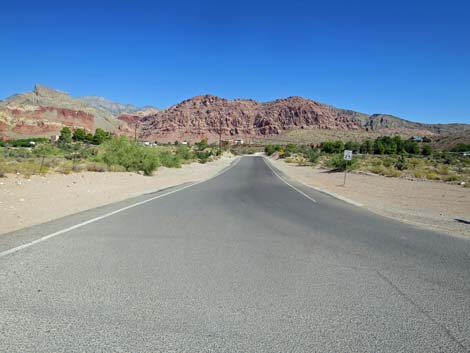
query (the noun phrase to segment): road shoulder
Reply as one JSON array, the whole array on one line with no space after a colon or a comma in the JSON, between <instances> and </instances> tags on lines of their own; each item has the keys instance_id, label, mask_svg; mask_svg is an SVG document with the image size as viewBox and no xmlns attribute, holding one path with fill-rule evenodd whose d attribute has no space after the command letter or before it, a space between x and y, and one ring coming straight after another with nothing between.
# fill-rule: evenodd
<instances>
[{"instance_id":1,"label":"road shoulder","mask_svg":"<svg viewBox=\"0 0 470 353\"><path fill-rule=\"evenodd\" d=\"M346 187L343 186L344 173L331 173L320 168L302 167L279 160L269 159L272 165L289 177L307 186L357 206L361 206L377 214L423 228L440 232L459 237L470 238L470 224L466 223L470 214L470 189L442 183L423 181L414 181L402 179L358 174L348 174Z\"/></svg>"}]
</instances>

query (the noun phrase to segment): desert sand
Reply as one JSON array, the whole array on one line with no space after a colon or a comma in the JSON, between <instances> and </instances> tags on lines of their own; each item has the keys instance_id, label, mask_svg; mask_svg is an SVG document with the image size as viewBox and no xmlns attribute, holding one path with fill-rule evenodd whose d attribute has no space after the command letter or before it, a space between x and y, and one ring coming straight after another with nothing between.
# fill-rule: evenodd
<instances>
[{"instance_id":1,"label":"desert sand","mask_svg":"<svg viewBox=\"0 0 470 353\"><path fill-rule=\"evenodd\" d=\"M0 234L9 232L45 222L92 208L123 200L146 193L188 182L195 182L210 178L229 165L235 159L228 157L224 157L215 161L204 164L194 163L184 165L179 169L161 167L150 177L130 172L119 173L107 172L102 173L92 172L86 172L66 175L60 174L49 174L45 176L33 176L27 179L20 175L9 175L5 178L0 178Z\"/></svg>"}]
</instances>

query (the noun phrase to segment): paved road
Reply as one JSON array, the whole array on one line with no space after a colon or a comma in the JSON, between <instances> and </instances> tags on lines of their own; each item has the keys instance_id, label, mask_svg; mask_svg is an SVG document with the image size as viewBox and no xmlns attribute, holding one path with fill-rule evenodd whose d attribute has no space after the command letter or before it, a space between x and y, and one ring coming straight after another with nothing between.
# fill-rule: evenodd
<instances>
[{"instance_id":1,"label":"paved road","mask_svg":"<svg viewBox=\"0 0 470 353\"><path fill-rule=\"evenodd\" d=\"M355 352L470 352L470 242L422 230L380 217L289 181L302 195L273 174L261 157L245 157L230 169L210 180L95 221L0 258L0 352ZM45 231L43 226L24 231L18 242ZM71 225L68 217L47 226L50 230ZM14 240L14 234L8 237L10 245Z\"/></svg>"}]
</instances>

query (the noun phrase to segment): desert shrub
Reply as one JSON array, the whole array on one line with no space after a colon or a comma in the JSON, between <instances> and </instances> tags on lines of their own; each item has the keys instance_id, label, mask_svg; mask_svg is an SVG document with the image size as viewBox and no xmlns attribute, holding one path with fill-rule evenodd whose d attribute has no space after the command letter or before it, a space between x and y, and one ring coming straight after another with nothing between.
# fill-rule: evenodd
<instances>
[{"instance_id":1,"label":"desert shrub","mask_svg":"<svg viewBox=\"0 0 470 353\"><path fill-rule=\"evenodd\" d=\"M33 155L30 149L22 147L19 148L7 148L3 149L3 154L5 157L18 158L29 158Z\"/></svg>"},{"instance_id":2,"label":"desert shrub","mask_svg":"<svg viewBox=\"0 0 470 353\"><path fill-rule=\"evenodd\" d=\"M317 163L317 162L319 158L319 153L315 150L311 148L306 148L303 153L304 154L306 159L308 159L309 162L313 163Z\"/></svg>"},{"instance_id":3,"label":"desert shrub","mask_svg":"<svg viewBox=\"0 0 470 353\"><path fill-rule=\"evenodd\" d=\"M327 159L326 165L329 167L334 169L338 171L351 170L352 170L356 169L358 165L358 161L357 157L353 157L352 161L347 161L343 159L343 155L341 154L337 154L332 158L328 160Z\"/></svg>"},{"instance_id":4,"label":"desert shrub","mask_svg":"<svg viewBox=\"0 0 470 353\"><path fill-rule=\"evenodd\" d=\"M414 177L422 179L425 178L426 174L425 171L421 170L415 170L413 173L413 175Z\"/></svg>"},{"instance_id":5,"label":"desert shrub","mask_svg":"<svg viewBox=\"0 0 470 353\"><path fill-rule=\"evenodd\" d=\"M443 177L443 180L447 182L458 181L462 179L462 178L457 175L453 174L449 175L447 175Z\"/></svg>"},{"instance_id":6,"label":"desert shrub","mask_svg":"<svg viewBox=\"0 0 470 353\"><path fill-rule=\"evenodd\" d=\"M32 154L39 157L46 156L55 156L62 155L63 151L55 146L51 144L47 143L43 144L41 144L37 146L32 150Z\"/></svg>"},{"instance_id":7,"label":"desert shrub","mask_svg":"<svg viewBox=\"0 0 470 353\"><path fill-rule=\"evenodd\" d=\"M69 163L64 163L56 169L57 172L63 174L70 174L73 170L73 165Z\"/></svg>"},{"instance_id":8,"label":"desert shrub","mask_svg":"<svg viewBox=\"0 0 470 353\"><path fill-rule=\"evenodd\" d=\"M203 139L199 142L196 142L195 145L199 151L202 151L209 147L208 141L207 139Z\"/></svg>"},{"instance_id":9,"label":"desert shrub","mask_svg":"<svg viewBox=\"0 0 470 353\"><path fill-rule=\"evenodd\" d=\"M26 176L28 176L36 174L40 172L40 164L39 164L33 160L24 160L19 162L8 164L7 165L7 172L12 173L17 173L22 174Z\"/></svg>"},{"instance_id":10,"label":"desert shrub","mask_svg":"<svg viewBox=\"0 0 470 353\"><path fill-rule=\"evenodd\" d=\"M380 174L385 176L388 177L398 177L402 175L402 172L393 168L384 168L382 172Z\"/></svg>"},{"instance_id":11,"label":"desert shrub","mask_svg":"<svg viewBox=\"0 0 470 353\"><path fill-rule=\"evenodd\" d=\"M44 143L49 141L49 139L47 138L29 138L25 139L20 139L5 141L0 141L0 146L11 147L30 147L32 146L31 142L33 142L37 144L40 143Z\"/></svg>"},{"instance_id":12,"label":"desert shrub","mask_svg":"<svg viewBox=\"0 0 470 353\"><path fill-rule=\"evenodd\" d=\"M426 179L431 180L440 180L440 176L433 172L430 172L425 175Z\"/></svg>"},{"instance_id":13,"label":"desert shrub","mask_svg":"<svg viewBox=\"0 0 470 353\"><path fill-rule=\"evenodd\" d=\"M265 152L267 155L271 155L276 152L278 152L282 150L282 147L279 145L267 145L265 148Z\"/></svg>"},{"instance_id":14,"label":"desert shrub","mask_svg":"<svg viewBox=\"0 0 470 353\"><path fill-rule=\"evenodd\" d=\"M192 151L187 146L181 145L176 150L176 156L183 160L190 160L194 158L194 155Z\"/></svg>"},{"instance_id":15,"label":"desert shrub","mask_svg":"<svg viewBox=\"0 0 470 353\"><path fill-rule=\"evenodd\" d=\"M272 145L268 145L265 147L265 151L266 155L270 156L271 155L275 152L274 146Z\"/></svg>"},{"instance_id":16,"label":"desert shrub","mask_svg":"<svg viewBox=\"0 0 470 353\"><path fill-rule=\"evenodd\" d=\"M202 152L204 151L198 151L197 153L196 151L196 156L198 159L199 163L206 163L212 154L210 151Z\"/></svg>"},{"instance_id":17,"label":"desert shrub","mask_svg":"<svg viewBox=\"0 0 470 353\"><path fill-rule=\"evenodd\" d=\"M181 159L178 155L172 154L169 150L165 149L159 149L158 151L158 155L161 165L162 165L168 168L180 168L181 166Z\"/></svg>"},{"instance_id":18,"label":"desert shrub","mask_svg":"<svg viewBox=\"0 0 470 353\"><path fill-rule=\"evenodd\" d=\"M417 158L408 158L407 161L409 168L415 168L419 166L424 166L425 163L424 160Z\"/></svg>"},{"instance_id":19,"label":"desert shrub","mask_svg":"<svg viewBox=\"0 0 470 353\"><path fill-rule=\"evenodd\" d=\"M402 171L408 169L408 164L404 156L399 156L396 161L395 164L395 168L400 171Z\"/></svg>"},{"instance_id":20,"label":"desert shrub","mask_svg":"<svg viewBox=\"0 0 470 353\"><path fill-rule=\"evenodd\" d=\"M284 149L284 158L290 157L293 154L297 153L299 150L298 146L294 144L287 144Z\"/></svg>"},{"instance_id":21,"label":"desert shrub","mask_svg":"<svg viewBox=\"0 0 470 353\"><path fill-rule=\"evenodd\" d=\"M157 169L160 163L157 153L153 148L143 146L133 141L130 141L126 136L122 136L106 141L103 145L103 151L102 159L108 166L115 165L119 165L123 167L128 171L143 171L145 175L152 175L153 171Z\"/></svg>"},{"instance_id":22,"label":"desert shrub","mask_svg":"<svg viewBox=\"0 0 470 353\"><path fill-rule=\"evenodd\" d=\"M449 173L449 166L445 165L443 165L438 168L438 174L443 175L448 175Z\"/></svg>"},{"instance_id":23,"label":"desert shrub","mask_svg":"<svg viewBox=\"0 0 470 353\"><path fill-rule=\"evenodd\" d=\"M376 174L383 174L383 173L385 169L386 168L381 165L376 165L378 166L371 166L368 168L368 172L369 171Z\"/></svg>"},{"instance_id":24,"label":"desert shrub","mask_svg":"<svg viewBox=\"0 0 470 353\"><path fill-rule=\"evenodd\" d=\"M90 162L85 165L87 171L96 172L104 172L108 170L108 166L106 164L95 162Z\"/></svg>"},{"instance_id":25,"label":"desert shrub","mask_svg":"<svg viewBox=\"0 0 470 353\"><path fill-rule=\"evenodd\" d=\"M383 165L388 168L394 166L396 162L396 159L391 157L385 157L382 162Z\"/></svg>"},{"instance_id":26,"label":"desert shrub","mask_svg":"<svg viewBox=\"0 0 470 353\"><path fill-rule=\"evenodd\" d=\"M321 152L329 154L341 153L344 149L344 145L343 141L339 140L335 141L326 141L321 143L320 146Z\"/></svg>"},{"instance_id":27,"label":"desert shrub","mask_svg":"<svg viewBox=\"0 0 470 353\"><path fill-rule=\"evenodd\" d=\"M451 149L451 152L465 152L470 151L470 144L460 143L456 145Z\"/></svg>"},{"instance_id":28,"label":"desert shrub","mask_svg":"<svg viewBox=\"0 0 470 353\"><path fill-rule=\"evenodd\" d=\"M422 155L426 156L430 156L432 153L432 149L430 145L429 144L425 144L422 146L421 153Z\"/></svg>"},{"instance_id":29,"label":"desert shrub","mask_svg":"<svg viewBox=\"0 0 470 353\"><path fill-rule=\"evenodd\" d=\"M85 170L86 170L86 166L82 164L73 164L72 167L72 171L75 172L81 172Z\"/></svg>"}]
</instances>

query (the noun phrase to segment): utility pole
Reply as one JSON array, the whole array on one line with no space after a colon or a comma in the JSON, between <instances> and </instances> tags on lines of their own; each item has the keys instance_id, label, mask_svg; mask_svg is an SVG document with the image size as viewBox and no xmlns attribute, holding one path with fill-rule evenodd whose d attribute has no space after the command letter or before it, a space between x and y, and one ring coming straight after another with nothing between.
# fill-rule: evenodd
<instances>
[{"instance_id":1,"label":"utility pole","mask_svg":"<svg viewBox=\"0 0 470 353\"><path fill-rule=\"evenodd\" d=\"M134 141L137 141L137 134L138 122L136 122L135 125L134 137Z\"/></svg>"},{"instance_id":2,"label":"utility pole","mask_svg":"<svg viewBox=\"0 0 470 353\"><path fill-rule=\"evenodd\" d=\"M222 115L219 115L219 150L223 149L222 148Z\"/></svg>"}]
</instances>

